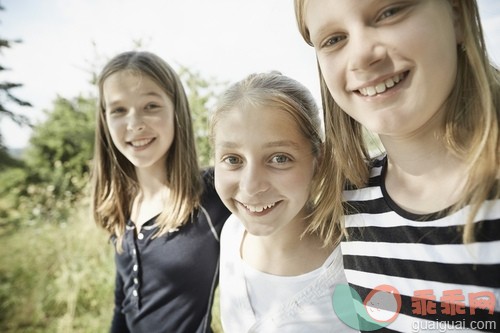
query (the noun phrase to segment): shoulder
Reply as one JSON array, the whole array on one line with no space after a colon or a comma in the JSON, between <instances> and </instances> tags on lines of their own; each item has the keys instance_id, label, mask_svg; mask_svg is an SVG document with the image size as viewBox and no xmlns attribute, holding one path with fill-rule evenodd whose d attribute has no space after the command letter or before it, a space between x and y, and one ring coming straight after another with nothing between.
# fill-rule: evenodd
<instances>
[{"instance_id":1,"label":"shoulder","mask_svg":"<svg viewBox=\"0 0 500 333\"><path fill-rule=\"evenodd\" d=\"M203 187L202 197L201 198L202 204L204 203L206 204L212 202L223 205L216 191L215 187L214 176L214 172L213 168L207 168L202 170L201 171L201 175Z\"/></svg>"},{"instance_id":2,"label":"shoulder","mask_svg":"<svg viewBox=\"0 0 500 333\"><path fill-rule=\"evenodd\" d=\"M209 167L207 168L203 168L200 172L201 177L204 188L204 190L211 190L215 191L214 174L214 169L213 167Z\"/></svg>"},{"instance_id":3,"label":"shoulder","mask_svg":"<svg viewBox=\"0 0 500 333\"><path fill-rule=\"evenodd\" d=\"M231 214L227 219L224 225L222 233L222 237L231 238L238 235L242 235L244 231L244 228L242 224L234 214Z\"/></svg>"},{"instance_id":4,"label":"shoulder","mask_svg":"<svg viewBox=\"0 0 500 333\"><path fill-rule=\"evenodd\" d=\"M368 162L369 167L370 169L383 167L386 163L387 159L387 155L386 153L382 153L382 154L372 157Z\"/></svg>"},{"instance_id":5,"label":"shoulder","mask_svg":"<svg viewBox=\"0 0 500 333\"><path fill-rule=\"evenodd\" d=\"M221 274L225 274L227 272L234 272L239 269L238 263L240 259L240 250L241 244L244 234L244 228L241 222L237 219L235 215L231 215L227 220L222 230L220 244L220 251Z\"/></svg>"},{"instance_id":6,"label":"shoulder","mask_svg":"<svg viewBox=\"0 0 500 333\"><path fill-rule=\"evenodd\" d=\"M369 176L368 183L361 188L369 187L380 186L386 169L387 161L387 156L385 152L381 154L373 157L365 162L368 167L369 171ZM346 191L359 190L360 188L348 182L344 187L345 192Z\"/></svg>"},{"instance_id":7,"label":"shoulder","mask_svg":"<svg viewBox=\"0 0 500 333\"><path fill-rule=\"evenodd\" d=\"M216 191L214 181L214 173L213 168L206 168L201 171L201 175L203 182L203 191L201 195L200 204L203 210L205 210L212 220L214 224L218 225L222 225L227 218L229 217L230 213L221 200L219 196Z\"/></svg>"}]
</instances>

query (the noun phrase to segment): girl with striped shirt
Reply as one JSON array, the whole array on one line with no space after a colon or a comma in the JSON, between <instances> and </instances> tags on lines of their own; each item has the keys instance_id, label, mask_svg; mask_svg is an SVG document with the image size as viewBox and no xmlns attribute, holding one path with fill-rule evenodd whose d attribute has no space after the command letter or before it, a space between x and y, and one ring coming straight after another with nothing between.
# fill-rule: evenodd
<instances>
[{"instance_id":1,"label":"girl with striped shirt","mask_svg":"<svg viewBox=\"0 0 500 333\"><path fill-rule=\"evenodd\" d=\"M467 330L500 331L500 182L499 161L500 71L488 60L476 0L365 0L295 0L296 17L302 37L315 49L320 73L326 133L326 146L324 176L317 214L333 223L341 223L345 234L341 244L347 280L368 311L391 310L395 316L386 316L378 327L380 331L397 332ZM385 151L379 156L373 158L364 139L365 129L378 135ZM396 306L387 308L371 300L378 290L387 291L394 297ZM359 326L362 331L373 331L372 321L361 315Z\"/></svg>"}]
</instances>

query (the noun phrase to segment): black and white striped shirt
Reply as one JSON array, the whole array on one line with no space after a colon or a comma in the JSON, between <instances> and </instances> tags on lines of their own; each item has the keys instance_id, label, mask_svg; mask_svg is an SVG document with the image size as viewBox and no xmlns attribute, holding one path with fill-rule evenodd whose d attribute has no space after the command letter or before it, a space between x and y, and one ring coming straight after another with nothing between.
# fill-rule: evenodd
<instances>
[{"instance_id":1,"label":"black and white striped shirt","mask_svg":"<svg viewBox=\"0 0 500 333\"><path fill-rule=\"evenodd\" d=\"M500 331L500 199L485 201L475 218L475 242L467 245L462 244L462 231L468 215L469 206L447 216L446 212L424 215L411 214L397 206L387 194L383 181L387 163L386 155L373 160L368 186L361 189L345 189L344 194L347 213L345 222L349 238L341 244L346 276L351 287L359 293L362 301L379 285L391 285L401 296L401 310L395 321L380 331L395 332L440 331L444 327L448 330L466 327L470 330ZM495 297L494 309L492 315L485 302ZM428 294L419 298L418 294Z\"/></svg>"}]
</instances>

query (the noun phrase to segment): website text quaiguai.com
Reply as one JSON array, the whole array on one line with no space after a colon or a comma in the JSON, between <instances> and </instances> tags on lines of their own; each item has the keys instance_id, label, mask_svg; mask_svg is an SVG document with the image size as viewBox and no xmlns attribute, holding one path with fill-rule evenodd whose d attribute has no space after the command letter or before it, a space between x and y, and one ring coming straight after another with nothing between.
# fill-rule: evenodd
<instances>
[{"instance_id":1,"label":"website text quaiguai.com","mask_svg":"<svg viewBox=\"0 0 500 333\"><path fill-rule=\"evenodd\" d=\"M452 321L448 322L440 321L416 321L412 323L412 332L415 333L420 332L424 332L428 330L443 332L447 332L457 330L462 330L467 328L475 330L481 330L491 332L497 332L497 321L471 321L468 326L464 321Z\"/></svg>"}]
</instances>

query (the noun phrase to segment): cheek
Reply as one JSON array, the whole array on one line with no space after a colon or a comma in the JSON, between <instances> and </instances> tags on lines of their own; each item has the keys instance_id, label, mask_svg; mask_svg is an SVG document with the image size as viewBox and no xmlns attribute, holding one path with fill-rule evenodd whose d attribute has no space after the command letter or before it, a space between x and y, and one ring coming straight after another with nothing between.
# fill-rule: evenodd
<instances>
[{"instance_id":1,"label":"cheek","mask_svg":"<svg viewBox=\"0 0 500 333\"><path fill-rule=\"evenodd\" d=\"M338 64L334 65L332 60L318 58L321 70L321 73L325 82L330 93L334 99L338 98L339 93L344 91L343 87L345 80L341 75L341 71L339 70L340 66Z\"/></svg>"},{"instance_id":2,"label":"cheek","mask_svg":"<svg viewBox=\"0 0 500 333\"><path fill-rule=\"evenodd\" d=\"M226 172L220 165L219 167L216 163L214 170L214 182L216 190L219 195L223 201L224 201L230 191L231 183L231 175Z\"/></svg>"},{"instance_id":3,"label":"cheek","mask_svg":"<svg viewBox=\"0 0 500 333\"><path fill-rule=\"evenodd\" d=\"M310 195L310 189L313 178L314 171L313 167L309 168L305 168L301 170L301 172L294 173L291 177L287 177L287 179L283 182L286 184L293 184L294 188L294 192L296 196L303 198L308 199Z\"/></svg>"},{"instance_id":4,"label":"cheek","mask_svg":"<svg viewBox=\"0 0 500 333\"><path fill-rule=\"evenodd\" d=\"M117 123L113 121L111 122L108 121L107 124L109 133L112 141L115 145L119 142L118 137L119 139L119 127Z\"/></svg>"}]
</instances>

